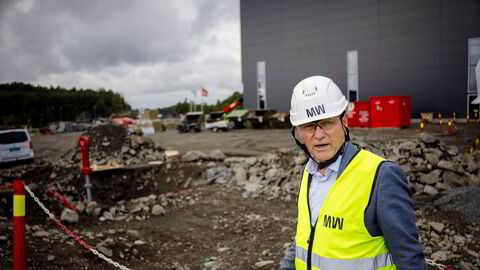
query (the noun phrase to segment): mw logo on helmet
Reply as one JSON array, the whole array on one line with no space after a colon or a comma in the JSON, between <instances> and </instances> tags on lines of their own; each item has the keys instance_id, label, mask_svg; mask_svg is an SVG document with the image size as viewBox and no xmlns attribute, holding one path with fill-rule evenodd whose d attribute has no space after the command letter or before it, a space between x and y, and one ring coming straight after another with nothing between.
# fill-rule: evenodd
<instances>
[{"instance_id":1,"label":"mw logo on helmet","mask_svg":"<svg viewBox=\"0 0 480 270\"><path fill-rule=\"evenodd\" d=\"M322 104L323 105L318 105L318 106L307 109L306 108L307 117L311 117L326 113L325 112L324 105Z\"/></svg>"}]
</instances>

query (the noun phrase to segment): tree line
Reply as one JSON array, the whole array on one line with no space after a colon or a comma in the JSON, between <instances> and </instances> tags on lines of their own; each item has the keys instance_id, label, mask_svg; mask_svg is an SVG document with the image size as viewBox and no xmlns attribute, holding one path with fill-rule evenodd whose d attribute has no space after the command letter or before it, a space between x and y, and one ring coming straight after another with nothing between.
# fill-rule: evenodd
<instances>
[{"instance_id":1,"label":"tree line","mask_svg":"<svg viewBox=\"0 0 480 270\"><path fill-rule=\"evenodd\" d=\"M121 94L101 88L96 90L90 89L67 89L60 87L51 87L36 86L20 82L6 83L0 85L0 126L23 126L42 127L52 122L59 121L75 121L81 116L85 119L90 119L98 117L107 117L113 113L119 113L127 111L131 109L130 105L126 102Z\"/></svg>"}]
</instances>

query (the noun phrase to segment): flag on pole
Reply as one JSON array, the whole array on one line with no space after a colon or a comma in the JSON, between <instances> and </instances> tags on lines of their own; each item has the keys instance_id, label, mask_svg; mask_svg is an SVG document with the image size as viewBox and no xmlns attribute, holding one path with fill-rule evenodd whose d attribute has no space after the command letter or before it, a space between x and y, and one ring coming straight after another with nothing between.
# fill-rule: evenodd
<instances>
[{"instance_id":1,"label":"flag on pole","mask_svg":"<svg viewBox=\"0 0 480 270\"><path fill-rule=\"evenodd\" d=\"M208 89L207 91L206 89L202 87L201 90L201 96L203 96L207 97L209 92L208 93Z\"/></svg>"},{"instance_id":2,"label":"flag on pole","mask_svg":"<svg viewBox=\"0 0 480 270\"><path fill-rule=\"evenodd\" d=\"M192 90L193 96L196 97L197 93L197 91L196 90Z\"/></svg>"}]
</instances>

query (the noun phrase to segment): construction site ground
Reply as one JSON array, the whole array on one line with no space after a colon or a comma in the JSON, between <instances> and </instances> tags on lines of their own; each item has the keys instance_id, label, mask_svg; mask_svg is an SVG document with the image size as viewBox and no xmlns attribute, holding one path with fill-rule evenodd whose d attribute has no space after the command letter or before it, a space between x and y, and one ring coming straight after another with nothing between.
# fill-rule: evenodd
<instances>
[{"instance_id":1,"label":"construction site ground","mask_svg":"<svg viewBox=\"0 0 480 270\"><path fill-rule=\"evenodd\" d=\"M125 222L101 221L95 216L82 215L79 223L65 225L75 232L91 231L94 237L83 239L93 247L108 236L118 239L110 247L113 252L112 260L133 269L278 269L278 263L293 238L295 222L294 215L294 201L261 198L243 198L241 189L212 184L184 185L185 179L199 177L204 167L180 161L167 168L166 163L152 168L107 171L93 177L104 179L95 192L100 205L112 206L118 198L113 199L113 194L121 193L120 198L126 201L144 196L166 194L183 198L189 203L168 210L165 215L152 216L148 219ZM288 129L262 130L243 129L216 133L209 131L190 134L179 134L173 130L156 134L151 138L165 149L177 150L182 154L192 150L210 151L218 148L228 156L257 156L275 149L296 146ZM118 269L97 257L73 240L56 237L35 237L27 233L26 244L27 269ZM33 143L37 161L59 158L67 151L75 146L80 133L50 135L33 135ZM455 135L449 135L435 126L428 126L429 132L449 144L456 145L461 152L468 150L480 132L480 128L466 128L463 124ZM351 129L352 134L367 141L417 137L420 131L416 126L408 129ZM27 194L26 218L29 229L40 224L46 232L58 228ZM436 211L427 212L426 219L452 225L459 232L466 231L465 222L453 214ZM51 168L47 166L25 167L25 181L51 182ZM12 242L1 237L0 244L4 246L0 250L2 259L0 269L12 269ZM3 212L0 222L0 236L12 237L11 217L3 199L2 204ZM137 231L142 242L134 247L121 241L128 230ZM417 208L427 208L431 202L430 198L423 196L414 198ZM152 181L143 184L141 190L136 187L144 173L153 174ZM79 168L72 168L56 175L57 180L72 174L79 174ZM55 207L50 199L50 211L59 217L63 207L59 202ZM33 192L41 199L47 198L40 188ZM78 178L77 188L82 191L83 177ZM480 237L477 232L474 237Z\"/></svg>"}]
</instances>

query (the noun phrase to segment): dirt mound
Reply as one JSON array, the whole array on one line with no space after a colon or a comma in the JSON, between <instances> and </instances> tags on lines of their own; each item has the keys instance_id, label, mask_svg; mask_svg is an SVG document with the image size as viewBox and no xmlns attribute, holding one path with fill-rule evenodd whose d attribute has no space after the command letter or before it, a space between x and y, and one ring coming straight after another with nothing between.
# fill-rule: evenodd
<instances>
[{"instance_id":1,"label":"dirt mound","mask_svg":"<svg viewBox=\"0 0 480 270\"><path fill-rule=\"evenodd\" d=\"M102 151L109 155L114 153L120 151L122 147L127 141L127 129L123 126L116 125L110 124L100 125L92 127L86 134L91 138L91 142L90 149L95 152Z\"/></svg>"}]
</instances>

